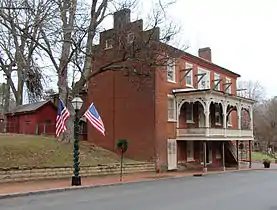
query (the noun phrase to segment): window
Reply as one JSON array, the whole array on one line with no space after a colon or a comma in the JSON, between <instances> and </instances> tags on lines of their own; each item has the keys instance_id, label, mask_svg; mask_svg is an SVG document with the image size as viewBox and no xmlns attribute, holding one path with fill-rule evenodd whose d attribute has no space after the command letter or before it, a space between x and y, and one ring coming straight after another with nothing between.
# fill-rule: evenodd
<instances>
[{"instance_id":1,"label":"window","mask_svg":"<svg viewBox=\"0 0 277 210\"><path fill-rule=\"evenodd\" d=\"M193 87L193 70L189 70L189 72L186 76L186 86ZM193 65L188 63L186 63L186 70L194 68L193 67ZM186 72L187 74L187 71Z\"/></svg>"},{"instance_id":2,"label":"window","mask_svg":"<svg viewBox=\"0 0 277 210\"><path fill-rule=\"evenodd\" d=\"M168 121L176 121L176 109L174 96L170 95L168 97Z\"/></svg>"},{"instance_id":3,"label":"window","mask_svg":"<svg viewBox=\"0 0 277 210\"><path fill-rule=\"evenodd\" d=\"M127 34L127 42L128 44L132 44L133 43L135 38L134 33L131 33Z\"/></svg>"},{"instance_id":4,"label":"window","mask_svg":"<svg viewBox=\"0 0 277 210\"><path fill-rule=\"evenodd\" d=\"M198 89L210 89L210 72L206 70L199 68L198 69L198 77L197 77L199 82L198 83Z\"/></svg>"},{"instance_id":5,"label":"window","mask_svg":"<svg viewBox=\"0 0 277 210\"><path fill-rule=\"evenodd\" d=\"M187 143L187 161L193 161L194 159L194 142L192 141L186 141Z\"/></svg>"},{"instance_id":6,"label":"window","mask_svg":"<svg viewBox=\"0 0 277 210\"><path fill-rule=\"evenodd\" d=\"M168 58L167 65L167 80L170 82L175 82L175 63L174 59L170 58L169 60Z\"/></svg>"},{"instance_id":7,"label":"window","mask_svg":"<svg viewBox=\"0 0 277 210\"><path fill-rule=\"evenodd\" d=\"M220 85L220 79L221 79L219 74L215 73L214 76L214 90L220 91L221 90Z\"/></svg>"},{"instance_id":8,"label":"window","mask_svg":"<svg viewBox=\"0 0 277 210\"><path fill-rule=\"evenodd\" d=\"M225 92L231 94L232 92L231 85L232 87L231 79L226 77L225 88Z\"/></svg>"},{"instance_id":9,"label":"window","mask_svg":"<svg viewBox=\"0 0 277 210\"><path fill-rule=\"evenodd\" d=\"M220 105L219 104L215 104L215 124L217 125L221 125L222 124L222 120L221 116L220 112L221 114L220 109Z\"/></svg>"},{"instance_id":10,"label":"window","mask_svg":"<svg viewBox=\"0 0 277 210\"><path fill-rule=\"evenodd\" d=\"M193 103L188 103L190 104L186 104L186 122L189 123L193 123L194 122L193 119Z\"/></svg>"},{"instance_id":11,"label":"window","mask_svg":"<svg viewBox=\"0 0 277 210\"><path fill-rule=\"evenodd\" d=\"M111 39L107 39L105 42L105 49L109 49L113 48L113 40Z\"/></svg>"}]
</instances>

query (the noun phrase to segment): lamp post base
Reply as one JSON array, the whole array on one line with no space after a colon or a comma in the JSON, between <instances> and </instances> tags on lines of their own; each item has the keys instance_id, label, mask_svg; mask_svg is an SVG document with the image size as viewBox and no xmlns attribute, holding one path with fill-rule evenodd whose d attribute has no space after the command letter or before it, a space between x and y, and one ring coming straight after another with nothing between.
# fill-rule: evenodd
<instances>
[{"instance_id":1,"label":"lamp post base","mask_svg":"<svg viewBox=\"0 0 277 210\"><path fill-rule=\"evenodd\" d=\"M72 186L80 186L81 184L81 177L79 176L77 177L73 176L72 179Z\"/></svg>"}]
</instances>

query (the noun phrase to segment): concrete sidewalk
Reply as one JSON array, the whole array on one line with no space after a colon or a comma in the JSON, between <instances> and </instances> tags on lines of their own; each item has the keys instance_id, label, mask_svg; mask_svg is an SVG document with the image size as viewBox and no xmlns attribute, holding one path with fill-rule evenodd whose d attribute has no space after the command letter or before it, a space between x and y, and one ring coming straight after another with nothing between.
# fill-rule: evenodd
<instances>
[{"instance_id":1,"label":"concrete sidewalk","mask_svg":"<svg viewBox=\"0 0 277 210\"><path fill-rule=\"evenodd\" d=\"M71 179L46 180L30 181L26 182L8 183L4 183L0 184L0 198L9 197L15 197L13 196L6 196L14 194L17 196L21 194L26 195L31 192L33 194L41 191L45 192L50 191L58 191L75 189L86 188L91 188L99 186L103 186L134 182L148 181L162 179L176 178L190 176L201 173L196 171L185 171L181 172L169 172L157 174L158 173L140 173L136 174L124 175L121 183L119 179L119 175L115 176L97 177L88 177L82 178L82 187L71 187ZM218 170L212 171L207 172L206 174L210 174L230 172L238 171L253 170L257 170L262 168L260 167L255 167L251 169L231 170L222 171Z\"/></svg>"}]
</instances>

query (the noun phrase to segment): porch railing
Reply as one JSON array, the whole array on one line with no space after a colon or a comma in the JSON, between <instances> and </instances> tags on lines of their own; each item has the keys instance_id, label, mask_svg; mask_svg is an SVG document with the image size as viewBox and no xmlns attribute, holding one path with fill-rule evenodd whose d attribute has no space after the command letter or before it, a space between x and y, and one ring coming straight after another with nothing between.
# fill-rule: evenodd
<instances>
[{"instance_id":1,"label":"porch railing","mask_svg":"<svg viewBox=\"0 0 277 210\"><path fill-rule=\"evenodd\" d=\"M181 137L184 136L199 136L203 137L207 136L222 137L253 137L253 132L252 130L248 130L230 129L212 128L189 128L187 129L177 129L177 136Z\"/></svg>"}]
</instances>

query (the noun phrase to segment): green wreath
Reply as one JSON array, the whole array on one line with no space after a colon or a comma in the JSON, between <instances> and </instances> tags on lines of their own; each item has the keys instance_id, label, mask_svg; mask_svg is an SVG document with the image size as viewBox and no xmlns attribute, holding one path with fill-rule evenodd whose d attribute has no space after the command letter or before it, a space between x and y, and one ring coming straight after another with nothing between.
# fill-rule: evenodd
<instances>
[{"instance_id":1,"label":"green wreath","mask_svg":"<svg viewBox=\"0 0 277 210\"><path fill-rule=\"evenodd\" d=\"M119 139L117 142L116 146L117 148L120 152L120 153L124 154L128 149L128 141L125 139Z\"/></svg>"}]
</instances>

